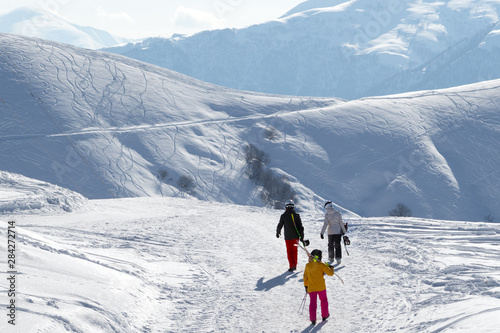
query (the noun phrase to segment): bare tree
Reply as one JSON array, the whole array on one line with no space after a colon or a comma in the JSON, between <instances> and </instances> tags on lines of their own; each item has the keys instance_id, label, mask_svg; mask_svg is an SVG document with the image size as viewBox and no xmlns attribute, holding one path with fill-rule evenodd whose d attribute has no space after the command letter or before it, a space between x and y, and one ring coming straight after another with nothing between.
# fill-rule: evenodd
<instances>
[{"instance_id":1,"label":"bare tree","mask_svg":"<svg viewBox=\"0 0 500 333\"><path fill-rule=\"evenodd\" d=\"M245 148L245 161L246 159L245 173L254 184L262 186L261 198L266 204L276 208L281 208L284 201L288 199L296 199L296 194L290 183L290 181L284 176L277 175L274 171L268 168L267 165L270 161L269 156L264 152L260 150L253 144L248 144Z\"/></svg>"},{"instance_id":2,"label":"bare tree","mask_svg":"<svg viewBox=\"0 0 500 333\"><path fill-rule=\"evenodd\" d=\"M248 144L245 148L245 152L246 168L245 173L249 178L251 180L258 182L260 181L264 171L266 164L268 164L270 160L269 156L264 152L260 150L253 144Z\"/></svg>"},{"instance_id":3,"label":"bare tree","mask_svg":"<svg viewBox=\"0 0 500 333\"><path fill-rule=\"evenodd\" d=\"M168 171L165 169L163 168L159 170L157 176L159 180L164 180L167 176L168 178Z\"/></svg>"},{"instance_id":4,"label":"bare tree","mask_svg":"<svg viewBox=\"0 0 500 333\"><path fill-rule=\"evenodd\" d=\"M396 206L396 208L390 211L389 212L389 216L404 217L411 217L412 215L411 209L409 209L406 205L399 203Z\"/></svg>"},{"instance_id":5,"label":"bare tree","mask_svg":"<svg viewBox=\"0 0 500 333\"><path fill-rule=\"evenodd\" d=\"M488 215L484 217L484 222L493 222L494 220L494 216L493 216L490 214L488 214Z\"/></svg>"},{"instance_id":6,"label":"bare tree","mask_svg":"<svg viewBox=\"0 0 500 333\"><path fill-rule=\"evenodd\" d=\"M296 194L291 185L287 177L283 176L279 176L273 173L272 170L266 170L263 177L262 181L263 185L262 196L263 201L275 208L282 208L282 205L285 200L290 199L295 200Z\"/></svg>"},{"instance_id":7,"label":"bare tree","mask_svg":"<svg viewBox=\"0 0 500 333\"><path fill-rule=\"evenodd\" d=\"M272 141L272 140L276 139L278 135L278 131L274 127L270 126L266 128L264 134L265 138Z\"/></svg>"},{"instance_id":8,"label":"bare tree","mask_svg":"<svg viewBox=\"0 0 500 333\"><path fill-rule=\"evenodd\" d=\"M195 185L193 178L188 176L183 175L177 180L177 184L181 191L188 193L193 193L194 191L193 192Z\"/></svg>"}]
</instances>

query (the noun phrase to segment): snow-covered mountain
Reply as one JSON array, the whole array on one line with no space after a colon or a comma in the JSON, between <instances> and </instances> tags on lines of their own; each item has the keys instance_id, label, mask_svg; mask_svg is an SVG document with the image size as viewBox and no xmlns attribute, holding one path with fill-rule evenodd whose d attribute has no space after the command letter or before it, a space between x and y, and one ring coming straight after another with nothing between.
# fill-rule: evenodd
<instances>
[{"instance_id":1,"label":"snow-covered mountain","mask_svg":"<svg viewBox=\"0 0 500 333\"><path fill-rule=\"evenodd\" d=\"M311 327L308 316L309 300L305 299L304 311L299 310L305 296L302 279L307 256L299 249L298 271L289 274L284 241L275 237L275 228L282 211L177 198L124 198L92 201L88 209L61 214L3 215L0 222L0 265L7 267L8 250L7 243L9 225L16 234L16 278L0 273L1 306L5 309L0 325L1 333L69 332L122 333L151 332L232 332L236 333L273 332L381 332L419 333L426 332L497 332L499 323L500 275L498 268L500 224L427 220L412 218L350 218L348 234L352 242L339 267L335 265L336 276L325 278L331 318ZM302 214L310 250L317 248L327 253L327 242L319 237L323 214ZM16 303L15 326L8 323L7 306L12 298ZM9 290L16 289L16 298L7 295Z\"/></svg>"},{"instance_id":2,"label":"snow-covered mountain","mask_svg":"<svg viewBox=\"0 0 500 333\"><path fill-rule=\"evenodd\" d=\"M51 12L39 8L21 7L9 13L0 16L0 32L16 34L31 37L36 37L68 44L84 48L93 49L97 49L114 46L133 41L130 39L114 36L108 32L90 27L81 26L71 23L59 16Z\"/></svg>"},{"instance_id":3,"label":"snow-covered mountain","mask_svg":"<svg viewBox=\"0 0 500 333\"><path fill-rule=\"evenodd\" d=\"M403 203L413 211L414 216L477 221L500 215L498 166L500 162L500 80L438 91L426 91L349 101L334 99L269 95L233 90L201 82L172 71L113 54L76 48L43 40L0 34L0 94L1 130L0 169L56 184L92 198L105 198L135 196L175 196L189 194L204 200L262 206L261 195L282 189L287 183L293 188L302 209L313 211L322 207L323 200L330 199L345 209L364 216L384 216L398 203ZM262 183L256 184L249 179L248 149L250 144L269 158L261 158L262 166L274 182L264 192Z\"/></svg>"},{"instance_id":4,"label":"snow-covered mountain","mask_svg":"<svg viewBox=\"0 0 500 333\"><path fill-rule=\"evenodd\" d=\"M299 5L279 19L241 29L228 29L201 32L193 36L167 39L153 38L108 50L183 73L207 82L238 89L280 94L341 97L350 99L427 89L437 89L500 78L499 56L500 52L499 0L451 0L435 2L416 0L389 1L385 0L310 0Z\"/></svg>"}]
</instances>

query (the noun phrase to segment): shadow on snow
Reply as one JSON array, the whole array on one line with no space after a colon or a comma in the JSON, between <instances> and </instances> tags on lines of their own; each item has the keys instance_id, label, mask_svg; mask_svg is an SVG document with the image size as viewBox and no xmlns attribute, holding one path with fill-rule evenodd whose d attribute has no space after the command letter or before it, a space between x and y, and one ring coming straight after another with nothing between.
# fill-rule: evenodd
<instances>
[{"instance_id":1,"label":"shadow on snow","mask_svg":"<svg viewBox=\"0 0 500 333\"><path fill-rule=\"evenodd\" d=\"M293 273L287 271L287 272L284 273L269 280L265 281L264 282L264 277L261 277L257 282L257 284L255 290L258 291L267 291L273 288L278 286L283 285L289 280L294 277L295 277L299 274L295 273L297 272Z\"/></svg>"},{"instance_id":2,"label":"shadow on snow","mask_svg":"<svg viewBox=\"0 0 500 333\"><path fill-rule=\"evenodd\" d=\"M316 332L320 331L323 326L328 322L326 321L324 321L314 326L312 325L310 325L303 330L302 333L307 333Z\"/></svg>"}]
</instances>

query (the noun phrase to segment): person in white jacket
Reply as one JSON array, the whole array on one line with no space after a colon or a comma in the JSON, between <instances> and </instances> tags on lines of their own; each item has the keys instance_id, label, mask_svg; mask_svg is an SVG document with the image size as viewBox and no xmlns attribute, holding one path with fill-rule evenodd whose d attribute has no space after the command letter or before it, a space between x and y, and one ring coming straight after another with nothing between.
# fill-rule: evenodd
<instances>
[{"instance_id":1,"label":"person in white jacket","mask_svg":"<svg viewBox=\"0 0 500 333\"><path fill-rule=\"evenodd\" d=\"M342 237L347 231L342 219L340 212L335 209L331 201L325 203L324 207L326 210L324 221L324 224L321 231L320 237L324 240L324 234L328 227L328 249L329 261L333 261L334 257L339 265L341 263L342 255L341 241Z\"/></svg>"}]
</instances>

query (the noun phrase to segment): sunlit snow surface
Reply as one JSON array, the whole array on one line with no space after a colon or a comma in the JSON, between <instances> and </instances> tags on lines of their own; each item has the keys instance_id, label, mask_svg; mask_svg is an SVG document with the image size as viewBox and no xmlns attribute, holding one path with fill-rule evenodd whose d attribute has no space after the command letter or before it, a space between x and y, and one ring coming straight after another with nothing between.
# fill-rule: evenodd
<instances>
[{"instance_id":1,"label":"sunlit snow surface","mask_svg":"<svg viewBox=\"0 0 500 333\"><path fill-rule=\"evenodd\" d=\"M194 80L181 74L116 55L81 49L39 39L0 34L0 307L5 310L0 323L0 332L419 332L497 332L500 321L500 224L469 221L498 218L500 189L500 81L486 81L473 85L354 100L270 95L228 89ZM300 252L298 272L288 274L284 240L275 238L275 228L282 211L263 208L259 190L245 175L245 148L250 142L270 156L269 168L288 179L298 194L297 210L301 213L310 247L327 250L326 240L320 240L324 199L333 200L349 223L350 246L336 277L326 278L332 316L328 322L311 328L306 311L298 311L304 294L301 278L306 259ZM8 282L8 221L16 221L16 328L7 324ZM406 44L388 32L357 52L383 55L382 62L405 61ZM315 10L324 1L309 1L302 10L272 24L279 26L289 21L351 9L353 15L369 15L350 7L356 0L329 9ZM420 46L432 45L446 32L433 15L425 15L428 29L420 30L410 24L403 26L405 33L418 32ZM418 218L383 218L398 203L406 204ZM495 53L499 29L491 27L480 47ZM178 178L189 175L196 185L189 195L179 189ZM443 4L419 3L410 9L416 16ZM459 10L474 5L474 1L449 1L450 9ZM475 14L492 19L493 7L480 7Z\"/></svg>"},{"instance_id":2,"label":"sunlit snow surface","mask_svg":"<svg viewBox=\"0 0 500 333\"><path fill-rule=\"evenodd\" d=\"M313 328L309 325L307 309L299 313L299 307L304 296L302 276L306 260L304 253L300 251L298 272L288 273L284 240L275 238L275 228L282 211L177 198L132 198L124 199L92 200L86 209L67 213L2 216L0 227L0 265L6 268L6 221L15 220L17 235L17 316L15 329L8 325L4 315L0 321L1 332L315 332L497 332L500 310L500 224L443 221L409 218L357 218L347 216L351 243L341 265L334 268L339 277L326 277L331 316L330 320ZM316 248L327 251L327 242L319 237L323 214L302 212L306 238L311 241L310 250ZM1 272L0 287L0 304L5 315L7 281Z\"/></svg>"}]
</instances>

